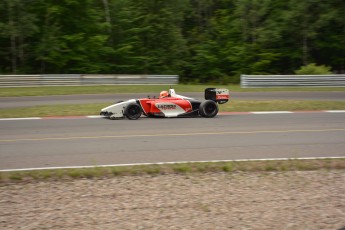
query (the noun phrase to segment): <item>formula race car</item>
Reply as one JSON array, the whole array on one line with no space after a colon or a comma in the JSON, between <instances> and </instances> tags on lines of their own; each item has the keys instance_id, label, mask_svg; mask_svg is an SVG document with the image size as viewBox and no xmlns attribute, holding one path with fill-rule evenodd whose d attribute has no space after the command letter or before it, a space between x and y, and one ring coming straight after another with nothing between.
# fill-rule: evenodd
<instances>
[{"instance_id":1,"label":"formula race car","mask_svg":"<svg viewBox=\"0 0 345 230\"><path fill-rule=\"evenodd\" d=\"M161 91L159 98L154 97L154 98L131 99L126 101L121 101L102 109L100 115L110 119L118 119L127 117L128 119L135 120L139 118L142 114L148 117L196 117L198 116L210 118L216 116L218 112L218 104L222 104L228 102L229 98L229 89L206 88L205 91L205 101L202 102L195 99L176 94L174 89L169 89L169 91Z\"/></svg>"}]
</instances>

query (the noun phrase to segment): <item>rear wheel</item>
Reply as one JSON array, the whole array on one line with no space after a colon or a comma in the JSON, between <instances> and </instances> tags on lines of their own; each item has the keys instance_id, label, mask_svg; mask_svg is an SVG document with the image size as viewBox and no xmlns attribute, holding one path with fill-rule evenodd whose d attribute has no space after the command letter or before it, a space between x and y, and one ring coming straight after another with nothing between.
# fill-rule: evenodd
<instances>
[{"instance_id":1,"label":"rear wheel","mask_svg":"<svg viewBox=\"0 0 345 230\"><path fill-rule=\"evenodd\" d=\"M128 104L125 109L124 114L127 118L131 120L135 120L139 118L142 114L142 110L140 106L139 105L135 103L130 103L132 104Z\"/></svg>"},{"instance_id":2,"label":"rear wheel","mask_svg":"<svg viewBox=\"0 0 345 230\"><path fill-rule=\"evenodd\" d=\"M217 103L211 100L207 100L203 102L202 102L199 107L199 112L202 117L212 118L213 117L217 115L218 111L218 107Z\"/></svg>"}]
</instances>

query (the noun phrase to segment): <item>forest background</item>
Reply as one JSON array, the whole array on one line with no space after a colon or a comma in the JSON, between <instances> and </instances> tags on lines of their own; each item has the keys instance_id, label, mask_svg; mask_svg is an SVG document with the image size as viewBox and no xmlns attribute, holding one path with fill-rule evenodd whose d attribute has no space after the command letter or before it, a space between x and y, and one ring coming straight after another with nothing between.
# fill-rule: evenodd
<instances>
[{"instance_id":1,"label":"forest background","mask_svg":"<svg viewBox=\"0 0 345 230\"><path fill-rule=\"evenodd\" d=\"M312 63L329 66L333 73L345 73L345 1L340 0L159 0L1 0L0 5L0 74L180 74L180 82L201 83L237 83L241 74L291 74L302 66Z\"/></svg>"}]
</instances>

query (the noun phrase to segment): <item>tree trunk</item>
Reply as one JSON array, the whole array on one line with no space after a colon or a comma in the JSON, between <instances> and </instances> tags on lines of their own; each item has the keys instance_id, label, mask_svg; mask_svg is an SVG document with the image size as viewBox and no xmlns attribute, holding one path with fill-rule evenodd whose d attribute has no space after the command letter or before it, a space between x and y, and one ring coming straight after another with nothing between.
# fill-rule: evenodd
<instances>
[{"instance_id":1,"label":"tree trunk","mask_svg":"<svg viewBox=\"0 0 345 230\"><path fill-rule=\"evenodd\" d=\"M306 65L308 65L308 39L306 33L304 33L303 38L302 53L302 57L304 67Z\"/></svg>"},{"instance_id":2,"label":"tree trunk","mask_svg":"<svg viewBox=\"0 0 345 230\"><path fill-rule=\"evenodd\" d=\"M10 46L11 59L11 63L12 73L15 74L16 74L17 70L17 58L16 49L17 51L16 42L16 38L14 21L13 16L13 10L12 6L11 1L9 1L8 10L9 14L9 18L10 36L10 40L11 48Z\"/></svg>"},{"instance_id":3,"label":"tree trunk","mask_svg":"<svg viewBox=\"0 0 345 230\"><path fill-rule=\"evenodd\" d=\"M110 13L108 0L102 0L104 6L105 14L106 21L109 25L108 31L109 35L109 40L111 44L113 43L112 32L112 27Z\"/></svg>"}]
</instances>

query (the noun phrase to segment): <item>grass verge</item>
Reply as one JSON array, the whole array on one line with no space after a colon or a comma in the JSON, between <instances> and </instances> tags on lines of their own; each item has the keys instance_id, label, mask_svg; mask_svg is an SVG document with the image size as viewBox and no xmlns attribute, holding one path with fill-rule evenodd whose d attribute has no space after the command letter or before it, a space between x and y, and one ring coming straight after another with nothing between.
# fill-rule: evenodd
<instances>
[{"instance_id":1,"label":"grass verge","mask_svg":"<svg viewBox=\"0 0 345 230\"><path fill-rule=\"evenodd\" d=\"M26 107L6 109L0 109L0 118L7 118L28 117L38 117L61 116L70 116L93 115L98 115L101 109L111 104L112 103L98 103L96 104L90 104L56 105L48 105L38 106Z\"/></svg>"},{"instance_id":2,"label":"grass verge","mask_svg":"<svg viewBox=\"0 0 345 230\"><path fill-rule=\"evenodd\" d=\"M238 101L231 101L228 103L220 106L220 112L238 112L261 111L298 111L302 110L306 111L321 110L345 110L345 101L313 101L299 100L301 101L287 100L255 101L246 100ZM96 115L98 115L101 109L111 104L111 102L107 103L88 104L70 105L49 105L28 107L8 109L0 109L0 118L32 117L66 116Z\"/></svg>"},{"instance_id":3,"label":"grass verge","mask_svg":"<svg viewBox=\"0 0 345 230\"><path fill-rule=\"evenodd\" d=\"M10 97L33 96L65 95L86 94L104 94L127 93L157 93L164 89L167 89L171 86L167 85L111 85L107 86L62 86L40 87L23 87L5 88L1 88L0 97ZM205 88L211 87L216 88L227 88L231 91L242 92L258 92L281 91L345 91L345 87L301 87L279 88L241 88L240 85L186 85L181 84L172 86L178 92L203 92Z\"/></svg>"},{"instance_id":4,"label":"grass verge","mask_svg":"<svg viewBox=\"0 0 345 230\"><path fill-rule=\"evenodd\" d=\"M220 106L220 110L226 112L237 112L260 111L304 111L325 110L345 110L345 101L323 101L301 100L269 100L265 101L257 100L259 101L253 100L234 100L236 101L231 101L225 104Z\"/></svg>"},{"instance_id":5,"label":"grass verge","mask_svg":"<svg viewBox=\"0 0 345 230\"><path fill-rule=\"evenodd\" d=\"M219 162L193 163L183 163L173 164L129 166L105 167L99 167L75 169L36 170L32 171L0 172L0 184L17 183L24 183L40 181L61 181L77 179L95 179L110 178L118 176L134 176L151 175L151 176L167 174L180 174L220 172L228 173L245 172L270 172L274 171L278 172L291 171L304 171L327 170L345 170L345 158L343 159L329 159L305 160L293 159L284 161L280 160L270 161L241 161Z\"/></svg>"}]
</instances>

